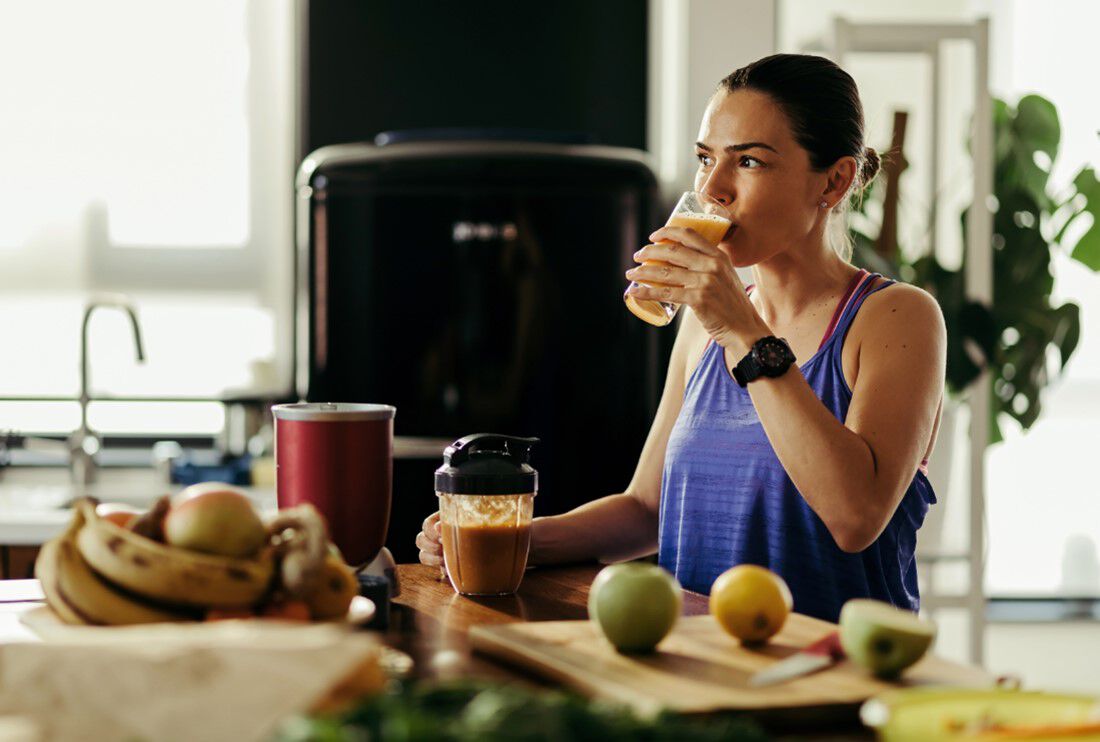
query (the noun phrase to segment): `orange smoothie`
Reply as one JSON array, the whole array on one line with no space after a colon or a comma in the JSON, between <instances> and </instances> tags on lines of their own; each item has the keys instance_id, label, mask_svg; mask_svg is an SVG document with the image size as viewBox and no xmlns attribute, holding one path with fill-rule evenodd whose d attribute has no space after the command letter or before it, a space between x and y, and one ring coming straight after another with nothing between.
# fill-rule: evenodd
<instances>
[{"instance_id":1,"label":"orange smoothie","mask_svg":"<svg viewBox=\"0 0 1100 742\"><path fill-rule=\"evenodd\" d=\"M513 522L504 524L455 525L443 522L441 526L442 545L447 572L459 593L489 595L512 593L517 590L523 577L530 545L530 521L519 525Z\"/></svg>"},{"instance_id":2,"label":"orange smoothie","mask_svg":"<svg viewBox=\"0 0 1100 742\"><path fill-rule=\"evenodd\" d=\"M676 226L689 228L695 231L712 246L717 245L728 230L731 223L727 218L717 215L701 213L679 212L673 214L665 226ZM638 299L627 294L624 301L631 312L648 323L658 326L666 325L671 321L661 301L648 299ZM664 261L646 260L643 265L664 265ZM645 285L652 286L663 286L670 285L649 280Z\"/></svg>"}]
</instances>

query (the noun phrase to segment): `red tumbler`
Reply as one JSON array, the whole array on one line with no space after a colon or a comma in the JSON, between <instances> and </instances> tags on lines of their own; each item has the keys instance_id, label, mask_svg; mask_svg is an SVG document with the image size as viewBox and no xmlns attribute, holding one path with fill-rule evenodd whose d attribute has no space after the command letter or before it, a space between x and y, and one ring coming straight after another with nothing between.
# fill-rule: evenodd
<instances>
[{"instance_id":1,"label":"red tumbler","mask_svg":"<svg viewBox=\"0 0 1100 742\"><path fill-rule=\"evenodd\" d=\"M391 503L394 406L378 404L335 403L299 403L272 406L275 421L276 485L278 508L285 508L308 502L315 506L327 521L331 539L341 551L346 562L354 566L365 564L376 556L384 544L387 532Z\"/></svg>"}]
</instances>

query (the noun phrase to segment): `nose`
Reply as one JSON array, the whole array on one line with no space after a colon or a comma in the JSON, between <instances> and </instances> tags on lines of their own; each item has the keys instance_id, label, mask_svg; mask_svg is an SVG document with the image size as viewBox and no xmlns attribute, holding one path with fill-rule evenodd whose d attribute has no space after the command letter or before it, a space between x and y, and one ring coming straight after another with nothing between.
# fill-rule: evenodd
<instances>
[{"instance_id":1,"label":"nose","mask_svg":"<svg viewBox=\"0 0 1100 742\"><path fill-rule=\"evenodd\" d=\"M706 176L706 179L695 189L698 191L720 203L724 206L728 206L733 202L735 195L728 178L722 178L717 167Z\"/></svg>"}]
</instances>

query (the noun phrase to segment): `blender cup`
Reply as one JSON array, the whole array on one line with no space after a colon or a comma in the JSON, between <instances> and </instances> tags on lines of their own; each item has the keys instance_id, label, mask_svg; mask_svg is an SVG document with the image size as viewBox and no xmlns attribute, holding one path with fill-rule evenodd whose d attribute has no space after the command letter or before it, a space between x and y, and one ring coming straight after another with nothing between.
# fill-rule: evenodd
<instances>
[{"instance_id":1,"label":"blender cup","mask_svg":"<svg viewBox=\"0 0 1100 742\"><path fill-rule=\"evenodd\" d=\"M474 434L456 441L444 451L444 463L435 473L435 488L439 500L440 524L445 568L455 590L462 595L502 595L514 593L521 583L528 558L534 498L537 492L537 473L528 463L531 446L539 439L489 434Z\"/></svg>"}]
</instances>

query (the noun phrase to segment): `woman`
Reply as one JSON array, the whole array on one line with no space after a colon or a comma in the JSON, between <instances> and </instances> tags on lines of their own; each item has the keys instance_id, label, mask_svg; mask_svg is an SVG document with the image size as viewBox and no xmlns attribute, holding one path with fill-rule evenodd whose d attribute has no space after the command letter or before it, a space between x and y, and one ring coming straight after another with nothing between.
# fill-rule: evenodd
<instances>
[{"instance_id":1,"label":"woman","mask_svg":"<svg viewBox=\"0 0 1100 742\"><path fill-rule=\"evenodd\" d=\"M916 532L935 497L923 470L934 444L945 375L946 328L936 301L922 290L859 270L848 262L844 216L848 203L878 172L878 156L864 145L862 108L853 79L832 62L815 56L772 55L724 78L703 115L696 152L699 162L694 188L727 205L734 225L715 249L688 228L659 228L634 258L668 264L634 267L626 277L673 286L637 289L637 296L685 304L660 405L628 490L596 500L565 514L534 520L531 562L537 564L586 560L619 561L653 553L688 589L707 593L715 577L734 564L755 562L780 574L792 589L795 611L834 621L848 598L873 597L915 611L919 605L914 553ZM440 564L437 514L431 515L417 538L422 563ZM752 267L753 283L746 291L734 267Z\"/></svg>"}]
</instances>

